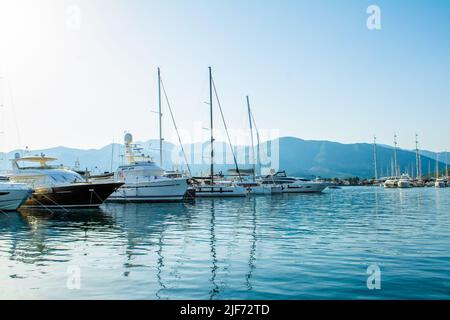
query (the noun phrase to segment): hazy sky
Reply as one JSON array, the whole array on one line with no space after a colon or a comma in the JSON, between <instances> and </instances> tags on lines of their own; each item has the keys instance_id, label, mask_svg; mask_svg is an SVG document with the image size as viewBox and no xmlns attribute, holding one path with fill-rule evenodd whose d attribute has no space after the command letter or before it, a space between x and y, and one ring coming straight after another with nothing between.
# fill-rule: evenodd
<instances>
[{"instance_id":1,"label":"hazy sky","mask_svg":"<svg viewBox=\"0 0 450 320\"><path fill-rule=\"evenodd\" d=\"M5 151L19 147L28 146L33 149L60 145L85 148L98 147L121 140L124 130L132 131L138 140L157 138L157 91L156 68L160 66L179 127L192 133L196 127L208 126L208 68L211 64L229 127L245 129L248 125L244 95L251 95L254 115L260 129L277 129L283 137L289 135L307 139L324 139L347 143L354 142L369 142L375 133L380 143L391 144L394 132L398 134L399 146L413 148L415 131L420 134L421 147L438 151L450 148L450 1L294 1L234 0L210 1L190 0L0 0L0 100L4 105L1 124L4 130L1 147ZM376 3L381 9L382 30L370 30L366 27L367 7ZM170 137L172 130L169 113L164 111L165 135ZM78 8L80 12L79 26L76 17Z\"/></svg>"}]
</instances>

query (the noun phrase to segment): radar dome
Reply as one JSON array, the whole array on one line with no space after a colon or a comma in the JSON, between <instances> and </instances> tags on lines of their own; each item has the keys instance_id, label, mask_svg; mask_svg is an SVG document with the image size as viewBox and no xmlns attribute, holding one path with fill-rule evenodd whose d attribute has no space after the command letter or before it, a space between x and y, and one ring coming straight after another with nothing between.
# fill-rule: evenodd
<instances>
[{"instance_id":1,"label":"radar dome","mask_svg":"<svg viewBox=\"0 0 450 320\"><path fill-rule=\"evenodd\" d=\"M132 134L128 133L126 133L124 137L125 144L131 144L133 140L133 138Z\"/></svg>"}]
</instances>

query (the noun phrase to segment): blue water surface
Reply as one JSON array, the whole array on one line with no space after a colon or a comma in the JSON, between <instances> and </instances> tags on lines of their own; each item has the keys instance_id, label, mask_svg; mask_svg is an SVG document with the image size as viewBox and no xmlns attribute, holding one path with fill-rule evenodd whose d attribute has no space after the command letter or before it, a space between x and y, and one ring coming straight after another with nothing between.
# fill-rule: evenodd
<instances>
[{"instance_id":1,"label":"blue water surface","mask_svg":"<svg viewBox=\"0 0 450 320\"><path fill-rule=\"evenodd\" d=\"M5 299L450 299L450 188L385 189L376 187L348 187L315 195L290 195L265 196L231 199L206 199L184 204L106 204L98 210L55 212L22 210L18 213L0 213L0 298ZM368 290L368 266L380 269L380 289Z\"/></svg>"}]
</instances>

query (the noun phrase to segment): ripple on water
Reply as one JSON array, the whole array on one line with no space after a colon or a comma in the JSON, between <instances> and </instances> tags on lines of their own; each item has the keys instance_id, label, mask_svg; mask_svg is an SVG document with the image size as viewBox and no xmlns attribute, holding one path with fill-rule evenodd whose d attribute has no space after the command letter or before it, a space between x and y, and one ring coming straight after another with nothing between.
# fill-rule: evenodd
<instances>
[{"instance_id":1,"label":"ripple on water","mask_svg":"<svg viewBox=\"0 0 450 320\"><path fill-rule=\"evenodd\" d=\"M449 249L450 245L450 189L437 190L430 188L403 190L386 190L382 188L344 188L317 195L289 195L235 199L201 199L192 204L106 204L102 209L51 214L40 211L24 211L0 216L0 281L7 290L0 293L0 298L38 297L43 298L202 299L348 299L418 298L450 299ZM380 266L382 278L382 291L367 290L367 267L374 264ZM74 266L80 268L82 290L67 290L68 269Z\"/></svg>"}]
</instances>

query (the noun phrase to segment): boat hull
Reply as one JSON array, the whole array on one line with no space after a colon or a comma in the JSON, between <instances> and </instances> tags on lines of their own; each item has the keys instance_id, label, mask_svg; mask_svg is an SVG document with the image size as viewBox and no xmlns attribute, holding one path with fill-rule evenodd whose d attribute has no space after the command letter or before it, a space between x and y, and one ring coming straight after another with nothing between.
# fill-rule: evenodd
<instances>
[{"instance_id":1,"label":"boat hull","mask_svg":"<svg viewBox=\"0 0 450 320\"><path fill-rule=\"evenodd\" d=\"M36 188L30 198L25 203L24 207L49 208L95 208L100 206L116 189L120 187L123 183L97 183L75 184L64 186L45 188Z\"/></svg>"},{"instance_id":2,"label":"boat hull","mask_svg":"<svg viewBox=\"0 0 450 320\"><path fill-rule=\"evenodd\" d=\"M248 192L245 187L233 186L200 186L195 188L195 197L200 198L204 198L225 197L246 197Z\"/></svg>"},{"instance_id":3,"label":"boat hull","mask_svg":"<svg viewBox=\"0 0 450 320\"><path fill-rule=\"evenodd\" d=\"M260 185L262 186L250 187L249 190L249 194L258 195L277 194L281 194L283 190L282 186L278 186Z\"/></svg>"},{"instance_id":4,"label":"boat hull","mask_svg":"<svg viewBox=\"0 0 450 320\"><path fill-rule=\"evenodd\" d=\"M300 183L302 184L297 183L293 183L291 184L287 184L283 185L283 193L319 193L323 191L323 190L327 188L327 185L320 183Z\"/></svg>"},{"instance_id":5,"label":"boat hull","mask_svg":"<svg viewBox=\"0 0 450 320\"><path fill-rule=\"evenodd\" d=\"M398 184L398 188L411 188L411 183L407 181L399 181Z\"/></svg>"},{"instance_id":6,"label":"boat hull","mask_svg":"<svg viewBox=\"0 0 450 320\"><path fill-rule=\"evenodd\" d=\"M23 188L25 189L9 190L0 190L0 211L15 211L24 204L31 195L33 190Z\"/></svg>"},{"instance_id":7,"label":"boat hull","mask_svg":"<svg viewBox=\"0 0 450 320\"><path fill-rule=\"evenodd\" d=\"M166 180L147 182L132 184L125 184L112 194L107 200L109 202L178 202L184 200L188 187L187 179L169 179L171 180Z\"/></svg>"}]
</instances>

